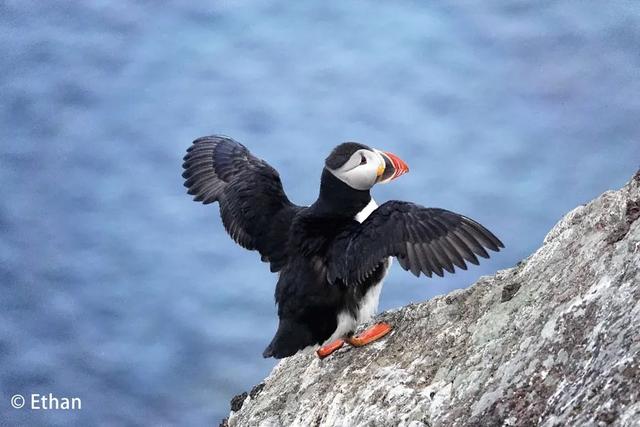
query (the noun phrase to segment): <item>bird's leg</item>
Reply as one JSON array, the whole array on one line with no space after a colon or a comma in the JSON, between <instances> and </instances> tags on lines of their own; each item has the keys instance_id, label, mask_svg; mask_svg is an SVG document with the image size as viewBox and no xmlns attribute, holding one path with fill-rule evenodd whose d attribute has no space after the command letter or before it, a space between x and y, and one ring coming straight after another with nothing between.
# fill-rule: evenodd
<instances>
[{"instance_id":1,"label":"bird's leg","mask_svg":"<svg viewBox=\"0 0 640 427\"><path fill-rule=\"evenodd\" d=\"M354 336L347 338L347 342L356 347L360 347L370 343L377 340L381 338L387 334L391 331L391 327L388 323L382 322L374 325L368 328L364 331L356 336Z\"/></svg>"},{"instance_id":2,"label":"bird's leg","mask_svg":"<svg viewBox=\"0 0 640 427\"><path fill-rule=\"evenodd\" d=\"M344 339L337 339L319 348L316 352L318 357L322 359L330 355L334 352L339 349L344 345L345 341Z\"/></svg>"}]
</instances>

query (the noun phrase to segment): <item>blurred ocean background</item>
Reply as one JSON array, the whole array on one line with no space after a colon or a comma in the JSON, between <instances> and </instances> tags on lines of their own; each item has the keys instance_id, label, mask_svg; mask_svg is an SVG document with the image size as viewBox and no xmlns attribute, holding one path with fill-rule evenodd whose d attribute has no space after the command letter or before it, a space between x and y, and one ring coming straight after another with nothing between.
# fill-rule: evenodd
<instances>
[{"instance_id":1,"label":"blurred ocean background","mask_svg":"<svg viewBox=\"0 0 640 427\"><path fill-rule=\"evenodd\" d=\"M0 0L0 387L0 425L215 425L229 412L229 398L261 381L276 362L260 357L277 326L273 294L276 279L256 254L240 249L224 232L216 207L193 203L184 191L180 175L183 152L195 137L219 132L236 138L280 171L286 190L294 202L307 205L316 199L323 159L338 142L354 140L396 153L410 164L411 173L374 191L377 200L402 199L453 210L474 217L504 239L506 250L467 272L435 280L414 277L394 265L380 300L383 311L471 285L478 277L515 264L538 247L547 231L569 210L609 189L621 187L640 165L640 3L633 1L594 1L318 2L52 1ZM51 392L60 397L82 397L83 408L79 412L14 410L9 406L10 395Z\"/></svg>"}]
</instances>

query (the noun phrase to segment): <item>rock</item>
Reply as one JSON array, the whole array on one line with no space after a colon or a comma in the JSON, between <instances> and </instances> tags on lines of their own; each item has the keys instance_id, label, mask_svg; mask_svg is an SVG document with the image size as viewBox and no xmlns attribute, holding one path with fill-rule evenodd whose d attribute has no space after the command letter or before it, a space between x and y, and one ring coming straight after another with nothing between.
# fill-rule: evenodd
<instances>
[{"instance_id":1,"label":"rock","mask_svg":"<svg viewBox=\"0 0 640 427\"><path fill-rule=\"evenodd\" d=\"M640 426L640 220L640 170L622 190L607 192L585 206L578 207L564 217L546 236L543 246L516 267L480 279L470 288L379 315L374 321L385 320L395 327L388 337L358 350L347 346L328 358L320 361L310 349L280 362L259 388L251 393L229 417L228 426L548 426Z\"/></svg>"}]
</instances>

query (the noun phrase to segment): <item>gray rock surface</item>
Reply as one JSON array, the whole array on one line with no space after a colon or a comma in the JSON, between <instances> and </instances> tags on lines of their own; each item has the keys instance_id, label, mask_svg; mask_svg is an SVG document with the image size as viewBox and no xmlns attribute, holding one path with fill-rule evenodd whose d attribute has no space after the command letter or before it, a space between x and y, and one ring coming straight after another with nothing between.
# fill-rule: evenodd
<instances>
[{"instance_id":1,"label":"gray rock surface","mask_svg":"<svg viewBox=\"0 0 640 427\"><path fill-rule=\"evenodd\" d=\"M379 315L376 319L390 322L395 330L385 338L361 349L346 347L323 361L308 350L280 362L263 384L236 405L228 420L228 426L559 426L640 425L640 220L640 170L623 189L604 193L595 200L570 212L548 233L541 248L517 266L480 279L470 288Z\"/></svg>"}]
</instances>

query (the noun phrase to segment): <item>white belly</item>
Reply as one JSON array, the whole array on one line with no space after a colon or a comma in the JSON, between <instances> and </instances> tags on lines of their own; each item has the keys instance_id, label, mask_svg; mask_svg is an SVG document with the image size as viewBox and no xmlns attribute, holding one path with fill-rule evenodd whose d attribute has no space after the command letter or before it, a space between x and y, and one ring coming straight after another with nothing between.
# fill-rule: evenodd
<instances>
[{"instance_id":1,"label":"white belly","mask_svg":"<svg viewBox=\"0 0 640 427\"><path fill-rule=\"evenodd\" d=\"M357 326L362 323L366 322L373 318L377 312L380 294L382 289L384 279L391 265L392 259L389 257L389 263L381 280L377 283L369 288L362 299L356 316L355 317L348 311L343 311L338 314L338 324L336 330L326 342L330 342L342 337L356 330ZM355 216L355 220L362 223L378 206L373 197L368 205L360 212Z\"/></svg>"},{"instance_id":2,"label":"white belly","mask_svg":"<svg viewBox=\"0 0 640 427\"><path fill-rule=\"evenodd\" d=\"M336 329L332 336L324 343L328 343L354 332L359 324L364 323L372 319L377 312L380 295L385 277L388 272L392 262L392 258L389 258L389 264L385 271L383 278L377 283L369 288L362 299L359 308L355 317L347 310L343 311L338 314L338 324Z\"/></svg>"}]
</instances>

